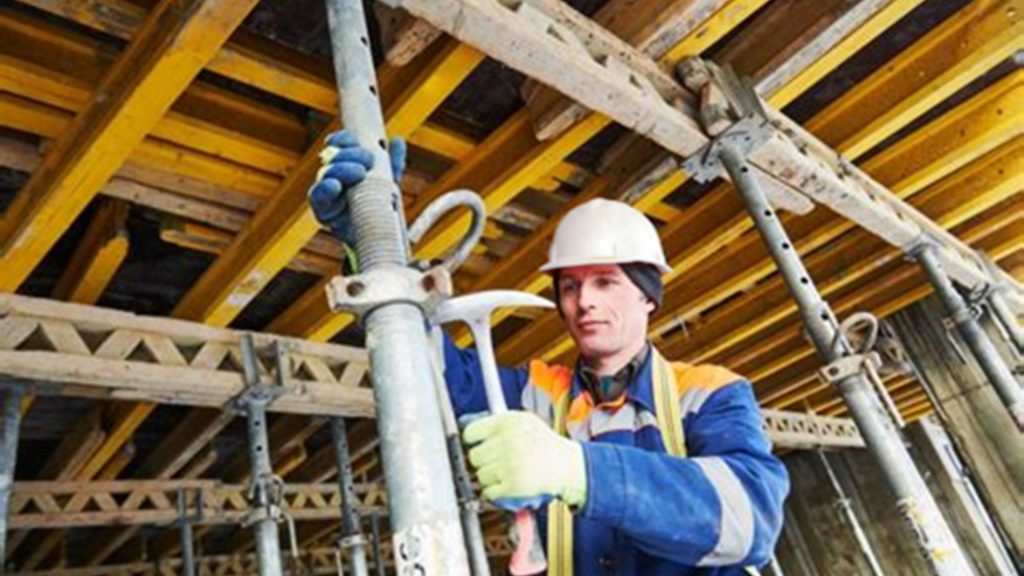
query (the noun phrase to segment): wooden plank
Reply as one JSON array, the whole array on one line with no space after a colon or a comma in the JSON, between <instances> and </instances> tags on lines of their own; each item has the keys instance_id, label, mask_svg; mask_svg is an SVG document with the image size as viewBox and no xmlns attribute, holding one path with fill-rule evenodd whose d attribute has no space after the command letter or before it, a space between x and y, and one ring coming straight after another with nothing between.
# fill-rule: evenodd
<instances>
[{"instance_id":1,"label":"wooden plank","mask_svg":"<svg viewBox=\"0 0 1024 576\"><path fill-rule=\"evenodd\" d=\"M859 83L857 89L844 95L829 106L828 113L819 114L807 123L807 128L825 141L853 157L859 156L898 131L902 127L1024 46L1024 5L1018 0L986 0L970 3L890 61L887 65Z\"/></svg>"},{"instance_id":2,"label":"wooden plank","mask_svg":"<svg viewBox=\"0 0 1024 576\"><path fill-rule=\"evenodd\" d=\"M1016 111L1016 76L1012 75L910 135L912 145L894 147L875 156L864 167L869 170L878 170L876 176L903 196L919 190L921 185L933 182L982 154L994 143L1004 142L1020 129L1020 122L1002 122L1003 108ZM747 287L774 271L774 265L759 248L760 240L752 235L741 248L721 254L721 262L731 262L732 269L742 271L727 282L728 273L715 269L712 264L702 265L693 272L693 277L712 279L695 303L696 293L686 302L674 300L673 296L679 288L667 285L664 312L650 327L655 333L674 320L670 311L683 309L691 318L704 309ZM563 332L558 318L550 314L547 319L533 324L499 346L499 354L513 364L538 353L549 359L557 358L571 348L571 340ZM715 233L714 228L699 236L690 236L695 228L672 228L662 231L670 261L675 262L675 250L667 245L681 238L690 239L690 243L678 244L680 248L693 252L692 246L706 246ZM730 190L715 190L698 203L709 217L721 219L721 214L737 214L742 218L744 213L739 202L733 199L731 209L721 205L726 199L716 199ZM824 214L813 213L788 231L803 251L813 247L801 238L810 225L823 222ZM859 98L868 98L860 90L876 90L876 85L854 89ZM835 229L831 235L819 237L813 245L819 245L836 235ZM900 169L906 162L919 170L910 173ZM833 114L831 106L815 117L829 117ZM734 228L721 225L721 234ZM705 225L708 221L700 217L694 221ZM1016 119L1017 112L1009 115Z\"/></svg>"},{"instance_id":3,"label":"wooden plank","mask_svg":"<svg viewBox=\"0 0 1024 576\"><path fill-rule=\"evenodd\" d=\"M990 153L924 191L914 201L922 210L942 226L949 228L957 226L1005 200L1024 186L1024 139L1018 139ZM706 362L719 353L793 314L795 310L784 290L780 279L776 276L706 317L702 325L693 329L663 350L669 357L684 357L693 362ZM883 265L901 257L895 250L882 250L880 241L873 241L862 232L855 232L804 260L813 277L820 279L818 288L826 298L834 291L862 278Z\"/></svg>"},{"instance_id":4,"label":"wooden plank","mask_svg":"<svg viewBox=\"0 0 1024 576\"><path fill-rule=\"evenodd\" d=\"M8 208L0 225L0 240L3 246L2 266L9 271L0 281L0 290L14 291L42 259L68 226L124 161L132 150L156 124L179 95L255 4L252 0L206 2L198 1L182 6L170 1L161 2L153 11L135 40L106 75L98 91L106 97L98 100L78 117L72 130L58 141L44 163Z\"/></svg>"},{"instance_id":5,"label":"wooden plank","mask_svg":"<svg viewBox=\"0 0 1024 576\"><path fill-rule=\"evenodd\" d=\"M737 26L765 3L761 1L689 0L663 0L639 4L632 2L609 2L594 15L594 23L601 25L627 43L636 45L638 51L658 60L667 68L684 56L672 48L681 43L691 44L687 55L697 54ZM559 93L532 80L527 80L523 89L533 121L534 130L538 139L545 140L558 136L570 126L589 114L589 110ZM562 24L572 24L577 20L561 17L545 3L541 3L539 8ZM705 22L719 12L730 15L728 19L716 22L711 26L705 26ZM621 56L629 51L621 48L610 53ZM672 52L672 58L663 58L667 52ZM698 36L700 41L687 42Z\"/></svg>"},{"instance_id":6,"label":"wooden plank","mask_svg":"<svg viewBox=\"0 0 1024 576\"><path fill-rule=\"evenodd\" d=\"M107 201L102 204L93 217L69 264L59 278L53 292L54 298L89 304L95 303L99 298L127 255L129 243L125 222L129 207L121 201Z\"/></svg>"}]
</instances>

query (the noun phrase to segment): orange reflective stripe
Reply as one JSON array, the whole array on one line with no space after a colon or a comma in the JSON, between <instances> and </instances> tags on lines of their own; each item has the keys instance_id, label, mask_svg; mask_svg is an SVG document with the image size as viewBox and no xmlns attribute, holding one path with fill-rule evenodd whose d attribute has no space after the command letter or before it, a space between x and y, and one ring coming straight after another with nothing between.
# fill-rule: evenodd
<instances>
[{"instance_id":1,"label":"orange reflective stripe","mask_svg":"<svg viewBox=\"0 0 1024 576\"><path fill-rule=\"evenodd\" d=\"M693 388L703 388L709 390L716 390L726 385L742 379L739 375L723 367L705 364L693 365L682 362L676 362L671 364L675 370L677 391L680 397Z\"/></svg>"},{"instance_id":2,"label":"orange reflective stripe","mask_svg":"<svg viewBox=\"0 0 1024 576\"><path fill-rule=\"evenodd\" d=\"M538 360L534 360L529 363L529 380L531 385L548 394L553 404L563 395L568 393L571 383L572 372L563 366L550 366Z\"/></svg>"}]
</instances>

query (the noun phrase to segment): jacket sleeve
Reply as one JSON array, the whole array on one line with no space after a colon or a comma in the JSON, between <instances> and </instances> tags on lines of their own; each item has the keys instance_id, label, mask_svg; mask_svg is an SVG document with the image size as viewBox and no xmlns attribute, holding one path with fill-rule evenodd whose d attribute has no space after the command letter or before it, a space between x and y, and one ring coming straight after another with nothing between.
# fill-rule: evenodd
<instances>
[{"instance_id":1,"label":"jacket sleeve","mask_svg":"<svg viewBox=\"0 0 1024 576\"><path fill-rule=\"evenodd\" d=\"M456 416L488 411L488 406L479 359L475 348L461 349L445 334L444 343L445 379ZM522 409L523 391L528 382L528 370L509 368L499 366L499 375L508 409Z\"/></svg>"},{"instance_id":2,"label":"jacket sleeve","mask_svg":"<svg viewBox=\"0 0 1024 576\"><path fill-rule=\"evenodd\" d=\"M587 499L582 515L616 528L646 553L691 566L761 566L769 561L784 518L783 503L789 489L788 474L782 462L771 454L771 446L762 430L760 413L749 382L739 381L724 386L711 393L696 410L683 418L688 456L683 458L622 445L583 442L588 482Z\"/></svg>"}]
</instances>

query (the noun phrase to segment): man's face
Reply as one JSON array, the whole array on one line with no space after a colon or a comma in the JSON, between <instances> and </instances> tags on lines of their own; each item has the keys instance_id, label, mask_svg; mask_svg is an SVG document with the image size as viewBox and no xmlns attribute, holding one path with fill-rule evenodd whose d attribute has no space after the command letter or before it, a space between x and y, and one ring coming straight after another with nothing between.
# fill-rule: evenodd
<instances>
[{"instance_id":1,"label":"man's face","mask_svg":"<svg viewBox=\"0 0 1024 576\"><path fill-rule=\"evenodd\" d=\"M607 359L623 354L636 354L645 340L649 315L654 309L654 305L617 265L593 265L561 269L558 274L559 302L567 327L582 355L589 359Z\"/></svg>"}]
</instances>

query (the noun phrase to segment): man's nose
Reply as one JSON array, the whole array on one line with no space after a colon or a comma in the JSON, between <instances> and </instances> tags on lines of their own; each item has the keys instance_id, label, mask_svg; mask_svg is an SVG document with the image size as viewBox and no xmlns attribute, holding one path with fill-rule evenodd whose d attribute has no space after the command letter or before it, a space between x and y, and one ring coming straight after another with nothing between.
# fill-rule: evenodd
<instances>
[{"instance_id":1,"label":"man's nose","mask_svg":"<svg viewBox=\"0 0 1024 576\"><path fill-rule=\"evenodd\" d=\"M581 309L592 309L595 303L596 294L594 288L585 282L579 286L578 293L578 304Z\"/></svg>"}]
</instances>

